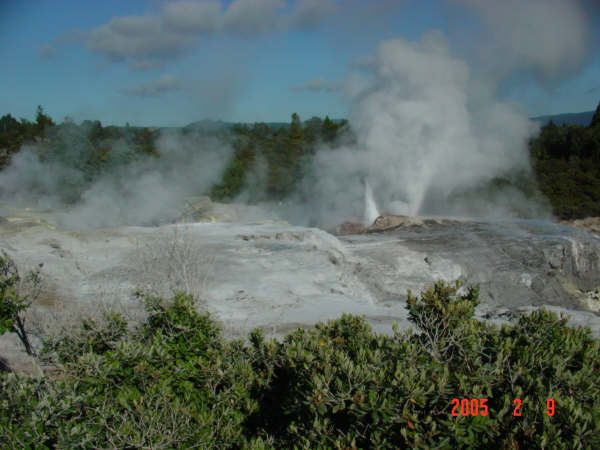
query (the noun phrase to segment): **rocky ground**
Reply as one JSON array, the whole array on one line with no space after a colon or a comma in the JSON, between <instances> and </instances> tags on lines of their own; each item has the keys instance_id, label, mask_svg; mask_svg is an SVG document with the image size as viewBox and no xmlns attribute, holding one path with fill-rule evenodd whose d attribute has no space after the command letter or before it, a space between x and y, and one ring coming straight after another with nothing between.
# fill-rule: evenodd
<instances>
[{"instance_id":1,"label":"rocky ground","mask_svg":"<svg viewBox=\"0 0 600 450\"><path fill-rule=\"evenodd\" d=\"M571 315L571 323L588 326L600 337L600 273L599 269L600 237L582 229L548 222L524 221L479 222L431 218L381 217L368 229L356 225L337 228L338 236L319 229L292 226L250 207L206 204L195 209L190 204L176 223L153 227L122 227L106 229L68 230L62 228L57 213L0 207L0 248L12 256L22 270L42 265L43 288L31 312L30 322L42 335L62 326L73 326L79 317L99 314L101 308L114 307L138 321L143 315L140 302L133 295L136 290L148 290L165 296L180 288L196 296L200 307L211 311L221 322L228 337L243 336L254 327L261 327L271 336L281 336L298 327L310 327L319 321L339 317L342 313L364 314L377 331L389 333L394 322L402 329L409 327L405 305L407 288L417 292L439 279L480 285L482 302L476 313L479 318L500 323L526 311L542 306ZM35 371L35 364L26 358L11 333L0 338L0 355L16 370Z\"/></svg>"},{"instance_id":2,"label":"rocky ground","mask_svg":"<svg viewBox=\"0 0 600 450\"><path fill-rule=\"evenodd\" d=\"M600 217L589 217L584 219L568 220L562 221L559 223L566 225L581 228L591 233L595 234L600 235Z\"/></svg>"}]
</instances>

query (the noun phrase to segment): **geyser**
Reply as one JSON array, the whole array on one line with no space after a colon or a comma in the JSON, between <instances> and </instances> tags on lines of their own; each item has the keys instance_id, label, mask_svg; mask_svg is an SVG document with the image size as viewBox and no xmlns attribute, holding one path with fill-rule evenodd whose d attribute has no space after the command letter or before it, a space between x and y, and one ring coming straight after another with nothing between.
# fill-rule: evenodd
<instances>
[{"instance_id":1,"label":"geyser","mask_svg":"<svg viewBox=\"0 0 600 450\"><path fill-rule=\"evenodd\" d=\"M380 214L377 207L370 184L369 185L368 179L365 178L364 182L365 194L365 205L364 216L363 221L365 226L370 226Z\"/></svg>"},{"instance_id":2,"label":"geyser","mask_svg":"<svg viewBox=\"0 0 600 450\"><path fill-rule=\"evenodd\" d=\"M363 192L361 180L368 172L370 187L376 193L379 207L389 213L407 215L442 215L484 217L502 217L519 216L523 210L529 216L544 216L545 212L513 187L494 185L492 195L481 194L497 177L509 178L518 172L527 178L531 173L527 145L528 139L538 127L511 105L495 100L490 85L473 75L467 63L453 56L441 32L429 32L418 43L396 38L381 43L370 68L355 75L346 86L351 107L350 124L356 140L331 152L317 152L315 159L316 182L311 187L311 211L316 211L316 222L329 224L343 222L350 217L363 216Z\"/></svg>"}]
</instances>

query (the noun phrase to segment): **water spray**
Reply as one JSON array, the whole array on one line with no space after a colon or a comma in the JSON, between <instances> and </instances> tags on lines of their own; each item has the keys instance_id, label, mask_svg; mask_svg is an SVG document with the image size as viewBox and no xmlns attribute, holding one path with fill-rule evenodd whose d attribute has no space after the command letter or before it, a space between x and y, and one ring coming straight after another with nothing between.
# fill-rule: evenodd
<instances>
[{"instance_id":1,"label":"water spray","mask_svg":"<svg viewBox=\"0 0 600 450\"><path fill-rule=\"evenodd\" d=\"M367 178L364 179L365 189L365 207L363 220L365 226L370 226L380 215L377 205L374 198L372 190Z\"/></svg>"}]
</instances>

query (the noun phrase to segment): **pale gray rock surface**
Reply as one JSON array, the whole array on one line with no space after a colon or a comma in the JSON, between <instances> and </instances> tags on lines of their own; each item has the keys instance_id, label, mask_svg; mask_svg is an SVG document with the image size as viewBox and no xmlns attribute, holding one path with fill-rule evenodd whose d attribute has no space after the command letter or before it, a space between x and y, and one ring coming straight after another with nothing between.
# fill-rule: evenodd
<instances>
[{"instance_id":1,"label":"pale gray rock surface","mask_svg":"<svg viewBox=\"0 0 600 450\"><path fill-rule=\"evenodd\" d=\"M543 306L570 315L572 324L590 326L595 336L600 336L599 300L595 290L600 286L599 260L600 238L582 230L548 222L520 221L486 222L464 221L429 221L420 226L399 227L385 232L336 237L320 229L297 227L283 224L203 223L174 224L157 227L125 227L76 231L62 230L53 224L51 216L31 214L30 220L10 220L0 224L0 247L13 257L22 271L43 264L44 290L36 308L39 317L97 314L99 304L117 305L123 311L139 311L141 306L132 294L139 289L150 290L162 295L169 295L179 289L192 293L199 300L199 307L213 313L229 336L245 336L253 327L262 327L270 336L281 336L298 327L309 327L320 321L336 318L345 313L365 315L376 331L390 333L394 321L402 330L410 327L405 306L407 288L417 293L439 279L479 285L481 303L476 312L477 317L497 323L504 323L522 312ZM0 356L14 359L16 342L10 335L0 338Z\"/></svg>"}]
</instances>

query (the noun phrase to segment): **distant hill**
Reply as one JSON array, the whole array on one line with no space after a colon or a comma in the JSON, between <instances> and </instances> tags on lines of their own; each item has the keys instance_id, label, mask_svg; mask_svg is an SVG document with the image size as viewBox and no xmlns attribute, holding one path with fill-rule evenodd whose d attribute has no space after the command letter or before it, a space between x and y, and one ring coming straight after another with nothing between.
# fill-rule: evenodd
<instances>
[{"instance_id":1,"label":"distant hill","mask_svg":"<svg viewBox=\"0 0 600 450\"><path fill-rule=\"evenodd\" d=\"M222 120L215 120L205 119L203 120L194 122L187 125L182 128L187 131L191 131L193 130L207 132L216 132L229 129L234 125L234 123L221 121Z\"/></svg>"},{"instance_id":2,"label":"distant hill","mask_svg":"<svg viewBox=\"0 0 600 450\"><path fill-rule=\"evenodd\" d=\"M231 129L234 125L241 124L236 122L227 122L219 120L204 119L204 120L193 122L183 127L184 130L193 130L209 132L213 132ZM290 122L266 122L266 125L274 129L278 129L282 127L287 130L290 126ZM339 124L345 119L332 119L333 122ZM255 123L254 122L242 123L251 126Z\"/></svg>"},{"instance_id":3,"label":"distant hill","mask_svg":"<svg viewBox=\"0 0 600 450\"><path fill-rule=\"evenodd\" d=\"M589 126L595 111L587 111L585 112L537 116L530 119L545 125L551 121L558 126L565 125L574 125ZM229 122L218 120L205 119L199 121L193 122L183 127L184 130L193 130L205 132L216 132L231 129L234 125L241 124L236 122ZM289 129L290 122L266 122L266 125L274 129L284 128ZM344 119L332 119L332 121L339 124ZM255 123L247 122L249 123L240 123L251 126ZM176 129L178 127L168 127ZM165 127L161 129L167 129Z\"/></svg>"},{"instance_id":4,"label":"distant hill","mask_svg":"<svg viewBox=\"0 0 600 450\"><path fill-rule=\"evenodd\" d=\"M551 115L547 115L535 117L531 119L539 122L543 124L547 124L551 121L555 124L559 126L564 125L575 125L588 126L590 123L594 114L594 111L588 111L586 112L574 113Z\"/></svg>"}]
</instances>

